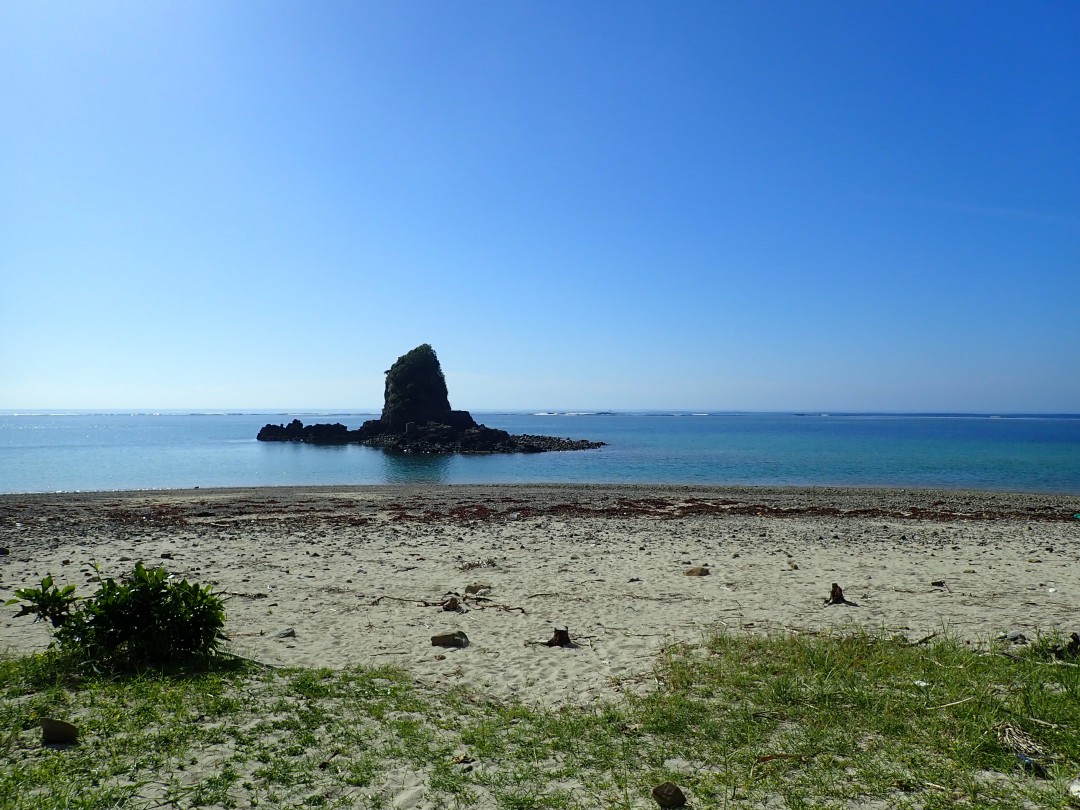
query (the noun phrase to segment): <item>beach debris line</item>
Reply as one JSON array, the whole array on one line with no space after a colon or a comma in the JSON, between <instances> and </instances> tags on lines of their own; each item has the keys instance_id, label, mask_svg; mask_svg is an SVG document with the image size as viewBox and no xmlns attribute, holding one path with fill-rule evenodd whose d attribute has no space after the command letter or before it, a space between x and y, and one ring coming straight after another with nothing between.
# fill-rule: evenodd
<instances>
[{"instance_id":1,"label":"beach debris line","mask_svg":"<svg viewBox=\"0 0 1080 810\"><path fill-rule=\"evenodd\" d=\"M456 592L450 591L438 602L387 595L376 597L369 605L378 606L383 600L387 600L428 607L438 607L445 611L462 613L470 609L482 610L492 608L509 612L518 611L525 615L525 609L521 607L500 604L495 602L489 597L478 594L467 594L463 596Z\"/></svg>"},{"instance_id":2,"label":"beach debris line","mask_svg":"<svg viewBox=\"0 0 1080 810\"><path fill-rule=\"evenodd\" d=\"M830 595L825 601L824 606L834 606L839 605L856 607L859 605L845 598L842 588L836 582L832 583Z\"/></svg>"},{"instance_id":3,"label":"beach debris line","mask_svg":"<svg viewBox=\"0 0 1080 810\"><path fill-rule=\"evenodd\" d=\"M456 566L458 570L464 572L484 567L493 568L498 567L498 562L495 557L489 557L483 560L463 561Z\"/></svg>"}]
</instances>

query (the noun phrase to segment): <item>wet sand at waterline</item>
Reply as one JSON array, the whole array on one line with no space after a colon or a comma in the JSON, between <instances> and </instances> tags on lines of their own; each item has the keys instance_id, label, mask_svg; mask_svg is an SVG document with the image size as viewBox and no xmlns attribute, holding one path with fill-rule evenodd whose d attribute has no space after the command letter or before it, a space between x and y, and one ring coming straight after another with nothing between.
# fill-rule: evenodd
<instances>
[{"instance_id":1,"label":"wet sand at waterline","mask_svg":"<svg viewBox=\"0 0 1080 810\"><path fill-rule=\"evenodd\" d=\"M1070 496L922 490L526 485L520 486L391 486L0 495L0 593L0 602L51 574L59 584L77 584L81 595L92 594L95 562L106 575L119 576L141 561L227 594L227 650L271 665L317 667L393 664L436 686L464 685L496 698L539 704L580 703L651 685L656 651L668 643L697 641L710 632L812 632L861 628L919 639L945 631L979 644L1009 629L1026 633L1079 630L1080 502ZM46 648L50 629L7 608L0 615L0 651L18 654ZM433 647L431 636L463 630L470 644L462 649ZM835 581L857 607L823 605ZM566 627L576 647L547 647L556 627ZM444 610L449 594L457 594L458 610Z\"/></svg>"}]
</instances>

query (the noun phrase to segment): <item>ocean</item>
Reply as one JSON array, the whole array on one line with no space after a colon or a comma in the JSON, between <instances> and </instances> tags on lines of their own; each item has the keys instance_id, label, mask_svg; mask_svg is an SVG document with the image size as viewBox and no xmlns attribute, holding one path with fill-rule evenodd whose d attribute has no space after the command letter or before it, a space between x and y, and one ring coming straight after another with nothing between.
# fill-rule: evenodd
<instances>
[{"instance_id":1,"label":"ocean","mask_svg":"<svg viewBox=\"0 0 1080 810\"><path fill-rule=\"evenodd\" d=\"M377 413L14 413L0 413L0 493L266 486L434 483L598 483L916 487L1080 494L1080 415L837 414L749 413L473 413L478 422L513 432L607 441L605 448L582 452L477 456L402 456L360 446L327 447L254 441L260 427L269 422L340 422L354 428Z\"/></svg>"}]
</instances>

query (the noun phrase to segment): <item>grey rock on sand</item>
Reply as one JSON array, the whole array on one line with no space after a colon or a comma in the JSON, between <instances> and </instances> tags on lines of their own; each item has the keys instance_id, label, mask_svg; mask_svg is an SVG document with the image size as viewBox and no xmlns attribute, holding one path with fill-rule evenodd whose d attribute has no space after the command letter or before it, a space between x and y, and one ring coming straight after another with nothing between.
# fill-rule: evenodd
<instances>
[{"instance_id":1,"label":"grey rock on sand","mask_svg":"<svg viewBox=\"0 0 1080 810\"><path fill-rule=\"evenodd\" d=\"M431 637L431 642L432 646L451 648L466 648L470 643L467 635L462 631L456 631L450 633L438 634Z\"/></svg>"}]
</instances>

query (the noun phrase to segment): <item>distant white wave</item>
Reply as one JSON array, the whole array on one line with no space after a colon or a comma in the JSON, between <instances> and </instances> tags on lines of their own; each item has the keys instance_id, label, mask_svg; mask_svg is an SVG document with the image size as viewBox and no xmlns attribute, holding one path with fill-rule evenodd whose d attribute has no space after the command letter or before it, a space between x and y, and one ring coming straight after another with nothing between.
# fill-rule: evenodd
<instances>
[{"instance_id":1,"label":"distant white wave","mask_svg":"<svg viewBox=\"0 0 1080 810\"><path fill-rule=\"evenodd\" d=\"M571 411L564 412L539 412L531 414L534 416L581 416L604 415L613 415L613 412L593 412Z\"/></svg>"}]
</instances>

